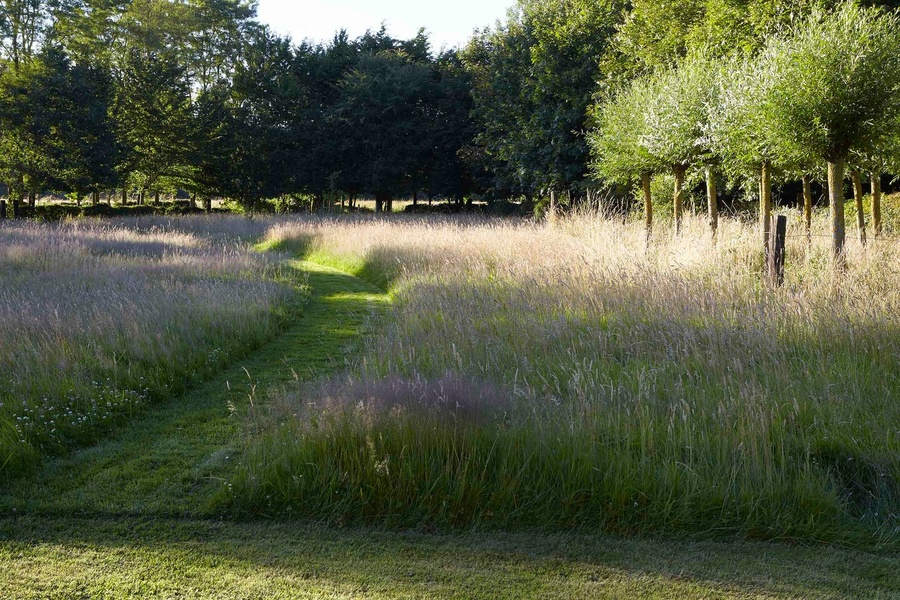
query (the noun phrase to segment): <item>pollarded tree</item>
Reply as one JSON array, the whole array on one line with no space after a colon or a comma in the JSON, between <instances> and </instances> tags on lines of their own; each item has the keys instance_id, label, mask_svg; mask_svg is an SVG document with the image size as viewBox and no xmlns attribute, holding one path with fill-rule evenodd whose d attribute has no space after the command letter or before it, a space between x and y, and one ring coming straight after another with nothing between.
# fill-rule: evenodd
<instances>
[{"instance_id":1,"label":"pollarded tree","mask_svg":"<svg viewBox=\"0 0 900 600\"><path fill-rule=\"evenodd\" d=\"M831 7L836 0L671 0L663 3L658 0L631 0L628 12L606 59L607 66L624 74L647 73L659 68L672 66L693 50L703 48L713 56L722 57L737 53L749 56L759 51L768 37L810 14L815 6Z\"/></svg>"},{"instance_id":2,"label":"pollarded tree","mask_svg":"<svg viewBox=\"0 0 900 600\"><path fill-rule=\"evenodd\" d=\"M653 216L651 189L651 179L654 174L663 170L666 166L650 153L642 142L649 133L645 109L655 92L651 81L645 78L634 80L630 85L609 101L594 108L595 127L588 134L587 138L591 151L591 171L599 179L627 186L639 178L644 199L645 217L645 227L648 240L652 232Z\"/></svg>"},{"instance_id":3,"label":"pollarded tree","mask_svg":"<svg viewBox=\"0 0 900 600\"><path fill-rule=\"evenodd\" d=\"M718 100L718 63L699 54L686 57L677 67L659 72L651 78L651 85L655 93L651 95L644 109L646 113L647 131L641 142L648 152L659 161L670 166L675 177L674 213L677 234L681 230L683 201L683 186L686 169L692 165L701 164L706 166L711 230L715 232L717 225L717 208L715 202L715 158L710 145L708 135L710 113L717 112Z\"/></svg>"},{"instance_id":4,"label":"pollarded tree","mask_svg":"<svg viewBox=\"0 0 900 600\"><path fill-rule=\"evenodd\" d=\"M827 162L834 257L840 263L845 239L843 183L846 163L853 152L876 155L900 134L900 16L877 8L863 8L847 2L833 12L815 11L811 17L788 34L772 39L760 59L770 85L760 109L761 125L768 128L776 142L778 152L807 153Z\"/></svg>"},{"instance_id":5,"label":"pollarded tree","mask_svg":"<svg viewBox=\"0 0 900 600\"><path fill-rule=\"evenodd\" d=\"M792 166L807 161L808 154L795 146L785 145L772 128L766 107L771 104L772 75L764 60L732 58L725 63L719 85L719 99L718 110L709 112L708 135L713 152L722 158L724 170L733 178L746 178L753 173L759 173L760 229L762 235L763 249L767 247L772 209L771 188L773 165L788 164Z\"/></svg>"}]
</instances>

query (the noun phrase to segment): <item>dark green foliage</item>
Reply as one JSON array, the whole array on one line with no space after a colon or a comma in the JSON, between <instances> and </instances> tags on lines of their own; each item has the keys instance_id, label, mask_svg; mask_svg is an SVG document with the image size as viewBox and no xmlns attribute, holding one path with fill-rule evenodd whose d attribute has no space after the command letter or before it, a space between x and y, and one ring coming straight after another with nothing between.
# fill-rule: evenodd
<instances>
[{"instance_id":1,"label":"dark green foliage","mask_svg":"<svg viewBox=\"0 0 900 600\"><path fill-rule=\"evenodd\" d=\"M466 63L474 78L475 115L479 129L477 141L484 149L496 176L495 191L534 194L550 188L571 188L583 180L588 169L588 147L584 137L588 110L598 82L602 57L623 14L623 5L617 2L590 2L579 0L557 0L553 2L532 2L523 0L506 23L495 31L486 30L474 38L464 54Z\"/></svg>"},{"instance_id":2,"label":"dark green foliage","mask_svg":"<svg viewBox=\"0 0 900 600\"><path fill-rule=\"evenodd\" d=\"M361 195L450 197L458 199L478 191L461 150L473 140L469 78L453 51L435 57L424 31L405 41L390 36L384 27L352 40L342 31L328 44L293 44L254 21L255 6L244 0L194 0L177 4L164 0L70 0L60 3L22 0L0 4L0 120L2 124L0 176L18 199L51 191L80 198L87 193L121 187L144 200L181 189L201 198L225 197L247 207L258 207L263 199L308 194L315 205Z\"/></svg>"},{"instance_id":3,"label":"dark green foliage","mask_svg":"<svg viewBox=\"0 0 900 600\"><path fill-rule=\"evenodd\" d=\"M186 176L184 169L187 162L187 142L190 123L190 85L185 69L178 61L177 56L169 52L135 48L127 53L116 100L116 116L119 127L119 135L128 152L128 159L124 166L132 184L142 190L158 189L162 177Z\"/></svg>"}]
</instances>

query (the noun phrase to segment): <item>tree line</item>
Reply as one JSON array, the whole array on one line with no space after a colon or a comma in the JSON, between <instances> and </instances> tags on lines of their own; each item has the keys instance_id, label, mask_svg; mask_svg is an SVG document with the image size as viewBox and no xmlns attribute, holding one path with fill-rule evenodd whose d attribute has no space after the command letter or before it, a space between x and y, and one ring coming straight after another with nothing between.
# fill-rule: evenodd
<instances>
[{"instance_id":1,"label":"tree line","mask_svg":"<svg viewBox=\"0 0 900 600\"><path fill-rule=\"evenodd\" d=\"M0 177L16 200L29 200L46 191L93 198L114 189L140 202L178 188L203 199L222 196L250 206L272 198L304 198L315 204L373 196L380 210L394 198L500 199L584 198L601 189L627 201L635 188L652 228L653 188L670 181L675 224L680 223L686 188L707 184L711 227L716 228L718 199L758 198L766 224L773 188L794 180L802 183L808 214L813 182L831 180L836 253L842 243L843 172L848 166L861 203L862 177L870 176L876 198L883 173L897 174L900 101L897 1L845 3L821 0L519 0L496 26L475 32L466 47L435 52L425 32L407 40L394 38L382 27L353 40L343 31L325 43L297 42L275 34L255 19L255 4L247 0L0 0Z\"/></svg>"},{"instance_id":2,"label":"tree line","mask_svg":"<svg viewBox=\"0 0 900 600\"><path fill-rule=\"evenodd\" d=\"M26 202L49 190L79 199L119 189L123 201L158 201L160 194L179 188L203 199L222 196L249 206L284 195L303 195L321 203L339 191L351 202L362 194L375 197L380 205L399 195L462 198L475 190L459 150L473 137L469 78L456 51L434 53L424 32L409 40L394 39L382 28L354 39L339 31L329 43L292 43L256 21L254 4L245 0L1 0L2 63L0 71L0 178L7 185L13 199Z\"/></svg>"},{"instance_id":3,"label":"tree line","mask_svg":"<svg viewBox=\"0 0 900 600\"><path fill-rule=\"evenodd\" d=\"M622 183L639 180L644 198L647 235L652 229L651 177L668 171L674 177L674 216L677 232L680 226L686 172L692 169L705 177L710 228L714 236L718 222L717 179L757 188L761 229L767 240L771 220L773 179L802 181L806 233L810 235L812 198L811 181L826 181L831 212L833 254L840 260L845 242L844 184L848 166L853 185L860 242L866 243L866 222L863 204L863 177L870 178L875 236L881 233L880 193L882 175L900 173L900 16L894 11L847 2L830 7L811 6L807 15L793 15L785 24L774 23L771 33L749 39L750 51L717 52L709 44L690 48L676 60L635 77L608 100L595 107L598 126L587 136L593 151L593 167L599 177Z\"/></svg>"}]
</instances>

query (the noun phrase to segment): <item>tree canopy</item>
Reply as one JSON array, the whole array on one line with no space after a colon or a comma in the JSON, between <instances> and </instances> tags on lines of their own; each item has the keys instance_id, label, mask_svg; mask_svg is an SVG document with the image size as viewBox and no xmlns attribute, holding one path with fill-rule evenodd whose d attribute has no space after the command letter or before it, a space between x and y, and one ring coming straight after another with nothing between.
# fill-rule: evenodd
<instances>
[{"instance_id":1,"label":"tree canopy","mask_svg":"<svg viewBox=\"0 0 900 600\"><path fill-rule=\"evenodd\" d=\"M680 214L681 187L704 173L713 207L717 173L723 173L730 190L758 188L763 208L774 173L779 179L819 177L828 161L873 174L900 172L896 1L839 3L835 0L631 0L518 0L501 23L477 33L463 48L435 53L424 30L409 39L396 39L382 26L354 39L341 30L325 43L291 41L256 21L254 2L243 0L1 0L0 7L0 177L16 200L44 192L76 195L118 188L125 198L181 189L202 198L226 197L251 207L271 198L295 197L316 206L338 198L376 197L379 207L397 197L462 199L543 198L564 192L575 201L599 186L630 197L629 187L640 181L648 202L649 178L668 171L676 178L676 222Z\"/></svg>"}]
</instances>

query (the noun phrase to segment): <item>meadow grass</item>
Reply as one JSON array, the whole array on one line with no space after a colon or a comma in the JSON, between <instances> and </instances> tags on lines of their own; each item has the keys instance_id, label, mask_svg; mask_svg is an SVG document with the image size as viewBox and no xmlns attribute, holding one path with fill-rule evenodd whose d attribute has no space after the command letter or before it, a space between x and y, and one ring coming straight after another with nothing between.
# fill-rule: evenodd
<instances>
[{"instance_id":1,"label":"meadow grass","mask_svg":"<svg viewBox=\"0 0 900 600\"><path fill-rule=\"evenodd\" d=\"M552 225L484 220L415 219L299 220L272 225L265 245L296 250L392 287L394 313L346 377L315 386L300 386L279 396L248 441L242 465L233 482L233 506L242 511L306 515L338 523L373 522L406 527L535 527L637 532L662 532L826 541L896 549L900 530L900 399L899 240L887 236L864 248L848 238L847 271L837 274L829 265L825 215L818 215L810 247L793 213L789 233L787 283L775 290L761 282L762 258L754 225L725 218L714 243L701 218L689 219L680 238L660 227L648 247L640 224L578 215Z\"/></svg>"},{"instance_id":2,"label":"meadow grass","mask_svg":"<svg viewBox=\"0 0 900 600\"><path fill-rule=\"evenodd\" d=\"M254 223L245 219L178 219L146 218L108 222L75 221L52 225L5 223L0 226L0 477L12 476L34 465L41 457L96 440L99 435L154 401L168 397L219 368L230 357L260 344L282 325L299 301L295 284L283 276L277 260L252 252L246 240L254 237Z\"/></svg>"}]
</instances>

